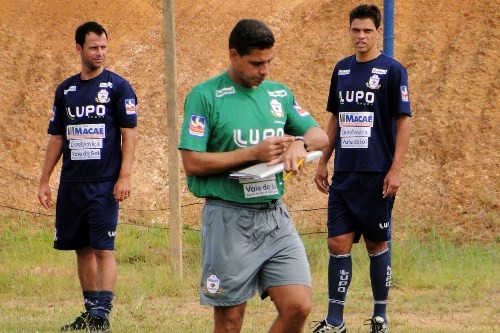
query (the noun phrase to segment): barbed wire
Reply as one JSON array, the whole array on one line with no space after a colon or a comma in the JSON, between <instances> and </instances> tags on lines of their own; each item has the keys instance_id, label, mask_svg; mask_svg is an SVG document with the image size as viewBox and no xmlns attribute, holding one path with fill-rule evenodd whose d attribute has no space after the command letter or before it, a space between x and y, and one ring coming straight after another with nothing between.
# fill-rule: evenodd
<instances>
[{"instance_id":1,"label":"barbed wire","mask_svg":"<svg viewBox=\"0 0 500 333\"><path fill-rule=\"evenodd\" d=\"M148 224L134 223L127 220L121 219L119 225L127 225L131 226L142 227L150 229L170 230L171 228L165 225L153 224ZM56 213L47 213L36 211L32 211L18 208L6 205L0 205L0 207L12 210L19 212L31 214L35 216L43 216L54 217ZM325 210L328 208L323 208L304 209L298 210L289 210L290 213L299 212L305 212L319 210ZM299 232L299 235L305 236L307 235L322 234L326 234L326 231L316 231L312 232ZM183 227L182 230L185 231L200 232L201 229L189 227ZM180 206L182 207L205 204L200 202L198 203L194 203ZM119 208L120 210L124 210L123 208ZM168 210L167 208L163 210ZM136 211L141 211L140 209Z\"/></svg>"}]
</instances>

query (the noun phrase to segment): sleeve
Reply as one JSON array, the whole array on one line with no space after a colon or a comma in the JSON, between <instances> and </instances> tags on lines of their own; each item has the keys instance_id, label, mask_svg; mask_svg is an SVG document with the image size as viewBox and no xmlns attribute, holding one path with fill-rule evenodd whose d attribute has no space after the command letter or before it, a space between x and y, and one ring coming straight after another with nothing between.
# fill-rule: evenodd
<instances>
[{"instance_id":1,"label":"sleeve","mask_svg":"<svg viewBox=\"0 0 500 333\"><path fill-rule=\"evenodd\" d=\"M394 110L394 115L395 117L401 114L411 116L408 82L408 78L406 70L403 66L398 64L398 66L394 66L393 70L391 71L389 79L390 83L389 85L391 88L390 92L391 92L390 96L391 110Z\"/></svg>"},{"instance_id":2,"label":"sleeve","mask_svg":"<svg viewBox=\"0 0 500 333\"><path fill-rule=\"evenodd\" d=\"M331 80L326 110L334 114L338 114L339 110L338 103L338 99L336 91L337 91L338 73L338 64L337 64L334 69Z\"/></svg>"},{"instance_id":3,"label":"sleeve","mask_svg":"<svg viewBox=\"0 0 500 333\"><path fill-rule=\"evenodd\" d=\"M47 133L51 135L65 135L65 130L63 121L64 107L63 93L62 92L63 90L60 85L56 90L53 106L52 112L48 128Z\"/></svg>"},{"instance_id":4,"label":"sleeve","mask_svg":"<svg viewBox=\"0 0 500 333\"><path fill-rule=\"evenodd\" d=\"M181 130L180 138L179 149L184 149L202 152L206 152L209 138L211 133L210 125L210 110L212 110L213 106L208 99L200 91L193 90L186 98L184 106L184 117Z\"/></svg>"},{"instance_id":5,"label":"sleeve","mask_svg":"<svg viewBox=\"0 0 500 333\"><path fill-rule=\"evenodd\" d=\"M116 88L115 92L115 96L114 107L117 112L118 116L118 124L120 128L135 128L137 125L137 107L138 101L135 93L128 81L122 80Z\"/></svg>"},{"instance_id":6,"label":"sleeve","mask_svg":"<svg viewBox=\"0 0 500 333\"><path fill-rule=\"evenodd\" d=\"M294 95L289 91L288 92L291 97L289 107L287 107L287 119L285 127L285 133L292 135L303 135L309 128L318 126L317 122L314 119L309 112L300 106L296 100Z\"/></svg>"}]
</instances>

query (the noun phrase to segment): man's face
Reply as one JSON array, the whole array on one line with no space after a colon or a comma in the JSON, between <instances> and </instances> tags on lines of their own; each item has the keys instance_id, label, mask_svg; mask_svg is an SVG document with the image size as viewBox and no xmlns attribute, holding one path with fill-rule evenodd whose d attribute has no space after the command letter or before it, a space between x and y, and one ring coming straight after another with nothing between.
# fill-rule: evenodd
<instances>
[{"instance_id":1,"label":"man's face","mask_svg":"<svg viewBox=\"0 0 500 333\"><path fill-rule=\"evenodd\" d=\"M103 66L106 57L107 45L107 39L106 34L97 35L96 33L90 32L86 37L83 47L77 44L76 46L77 50L81 55L82 65L83 66L91 70L96 70Z\"/></svg>"},{"instance_id":2,"label":"man's face","mask_svg":"<svg viewBox=\"0 0 500 333\"><path fill-rule=\"evenodd\" d=\"M232 70L232 79L238 84L245 87L252 88L259 86L264 80L269 73L270 69L270 63L274 57L274 53L273 48L260 50L255 48L249 55L240 56L235 49L230 49L230 58Z\"/></svg>"},{"instance_id":3,"label":"man's face","mask_svg":"<svg viewBox=\"0 0 500 333\"><path fill-rule=\"evenodd\" d=\"M376 46L381 30L380 26L377 30L372 19L368 18L363 19L354 19L351 24L349 33L351 40L353 46L358 54L368 53L371 51L376 50Z\"/></svg>"}]
</instances>

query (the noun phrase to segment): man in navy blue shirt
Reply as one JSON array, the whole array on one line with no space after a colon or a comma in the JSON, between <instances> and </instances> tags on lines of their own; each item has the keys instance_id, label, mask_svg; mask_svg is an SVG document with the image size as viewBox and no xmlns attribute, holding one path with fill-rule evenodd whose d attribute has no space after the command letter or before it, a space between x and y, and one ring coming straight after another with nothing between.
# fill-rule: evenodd
<instances>
[{"instance_id":1,"label":"man in navy blue shirt","mask_svg":"<svg viewBox=\"0 0 500 333\"><path fill-rule=\"evenodd\" d=\"M50 135L41 176L38 197L42 206L48 209L52 202L49 180L54 168L61 156L63 160L56 209L54 248L61 250L76 250L77 268L86 310L70 324L62 327L61 331L87 330L91 332L110 332L109 314L112 307L113 292L117 276L117 270L114 252L119 202L129 198L131 191L131 173L135 150L137 117L136 112L137 97L127 80L104 68L108 38L106 30L97 22L88 22L77 28L75 36L76 48L81 58L82 70L59 85L55 94L53 110L48 130Z\"/></svg>"},{"instance_id":2,"label":"man in navy blue shirt","mask_svg":"<svg viewBox=\"0 0 500 333\"><path fill-rule=\"evenodd\" d=\"M411 110L409 98L407 73L403 66L377 49L377 41L381 33L381 13L375 5L361 5L351 10L349 35L356 54L339 61L333 72L327 106L327 111L331 113L327 129L330 142L319 162L315 178L316 185L322 193L329 194L328 205L328 247L330 254L328 274L329 301L328 314L316 327L313 332L343 333L347 331L343 316L346 295L352 276L351 247L363 236L370 260L370 274L374 303L374 312L369 320L370 332L388 332L386 307L391 278L391 257L387 242L391 239L392 209L396 194L400 185L400 169L409 144ZM327 164L335 150L334 171L331 185L329 184Z\"/></svg>"}]
</instances>

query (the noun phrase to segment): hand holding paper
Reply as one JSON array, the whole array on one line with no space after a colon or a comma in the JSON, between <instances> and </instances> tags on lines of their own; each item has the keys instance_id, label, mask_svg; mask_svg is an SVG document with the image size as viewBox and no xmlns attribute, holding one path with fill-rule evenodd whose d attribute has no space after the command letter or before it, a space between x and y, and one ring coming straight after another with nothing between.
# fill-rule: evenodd
<instances>
[{"instance_id":1,"label":"hand holding paper","mask_svg":"<svg viewBox=\"0 0 500 333\"><path fill-rule=\"evenodd\" d=\"M294 171L289 171L289 172L285 174L285 175L281 182L280 180L280 185L281 185L292 175ZM304 161L304 159L301 159L297 164L298 167L300 167L300 166Z\"/></svg>"},{"instance_id":2,"label":"hand holding paper","mask_svg":"<svg viewBox=\"0 0 500 333\"><path fill-rule=\"evenodd\" d=\"M284 163L282 162L275 165L270 166L265 163L261 163L245 168L241 170L231 172L229 177L235 179L254 179L259 180L284 171ZM312 151L307 153L307 157L301 162L299 161L298 165L304 162L309 162L318 159L322 156L322 151Z\"/></svg>"}]
</instances>

